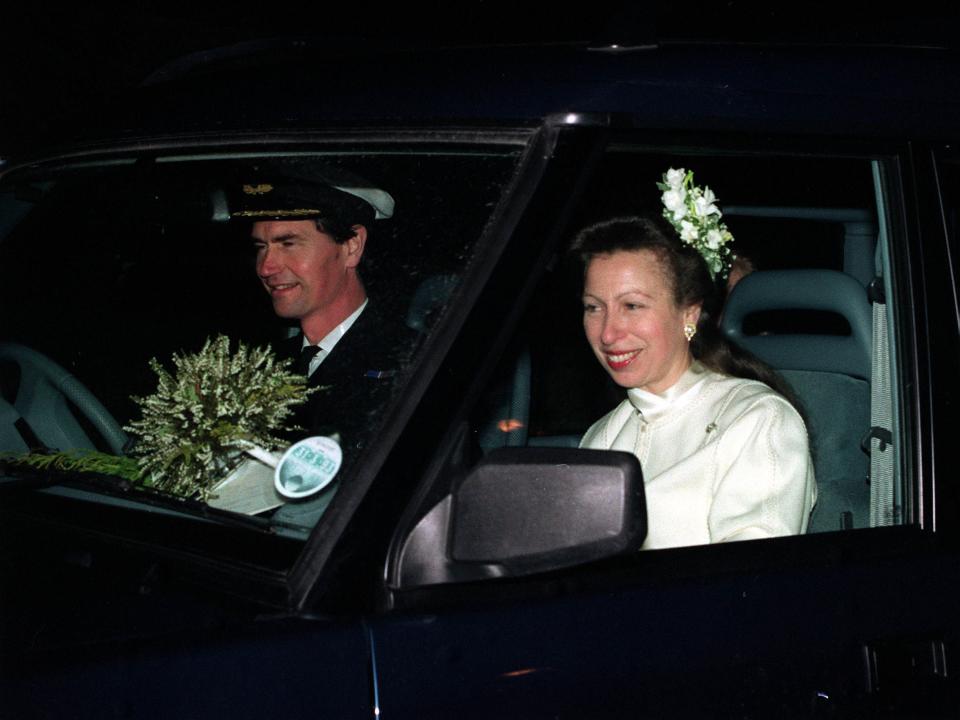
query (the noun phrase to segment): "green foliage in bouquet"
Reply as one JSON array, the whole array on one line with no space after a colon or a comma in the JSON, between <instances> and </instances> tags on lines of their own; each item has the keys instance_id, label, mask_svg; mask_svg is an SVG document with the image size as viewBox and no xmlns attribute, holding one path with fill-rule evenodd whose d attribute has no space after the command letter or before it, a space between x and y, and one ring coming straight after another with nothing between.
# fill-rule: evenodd
<instances>
[{"instance_id":1,"label":"green foliage in bouquet","mask_svg":"<svg viewBox=\"0 0 960 720\"><path fill-rule=\"evenodd\" d=\"M142 418L125 429L139 437L132 453L138 457L144 485L189 498L209 499L212 488L230 471L243 448L250 443L269 450L277 449L287 443L275 435L292 413L292 407L303 402L312 391L306 384L306 378L289 370L290 360L279 360L268 347L249 349L241 343L232 355L229 338L222 335L207 341L197 354L173 354L175 371L172 375L154 358L149 363L159 379L157 392L144 398L132 398L141 406Z\"/></svg>"},{"instance_id":2,"label":"green foliage in bouquet","mask_svg":"<svg viewBox=\"0 0 960 720\"><path fill-rule=\"evenodd\" d=\"M35 452L20 454L9 452L0 454L0 464L8 464L42 470L55 470L69 472L80 472L114 476L133 482L143 484L140 468L134 459L90 450L71 450L59 452Z\"/></svg>"}]
</instances>

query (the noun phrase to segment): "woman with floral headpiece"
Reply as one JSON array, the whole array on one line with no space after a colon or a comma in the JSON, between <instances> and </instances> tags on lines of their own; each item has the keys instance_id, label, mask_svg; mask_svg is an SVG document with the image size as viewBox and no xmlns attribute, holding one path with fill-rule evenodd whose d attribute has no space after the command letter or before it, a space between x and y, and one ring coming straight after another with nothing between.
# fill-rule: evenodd
<instances>
[{"instance_id":1,"label":"woman with floral headpiece","mask_svg":"<svg viewBox=\"0 0 960 720\"><path fill-rule=\"evenodd\" d=\"M734 260L729 244L733 239L723 222L712 191L694 186L691 173L673 169L663 177L663 218L627 217L600 222L581 231L572 245L584 263L584 329L596 357L618 385L627 389L627 399L591 427L582 440L581 447L630 451L640 459L644 474L648 519L647 549L770 537L804 532L817 494L805 425L783 381L768 366L724 340L716 326L720 299L718 284Z\"/></svg>"}]
</instances>

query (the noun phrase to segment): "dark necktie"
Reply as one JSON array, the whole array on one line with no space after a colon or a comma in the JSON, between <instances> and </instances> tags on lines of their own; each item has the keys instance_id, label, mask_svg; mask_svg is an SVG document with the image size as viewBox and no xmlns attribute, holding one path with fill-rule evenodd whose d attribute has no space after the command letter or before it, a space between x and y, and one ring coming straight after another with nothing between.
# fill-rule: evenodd
<instances>
[{"instance_id":1,"label":"dark necktie","mask_svg":"<svg viewBox=\"0 0 960 720\"><path fill-rule=\"evenodd\" d=\"M307 345L302 348L299 357L293 362L292 371L308 377L309 371L310 363L320 350L319 345Z\"/></svg>"}]
</instances>

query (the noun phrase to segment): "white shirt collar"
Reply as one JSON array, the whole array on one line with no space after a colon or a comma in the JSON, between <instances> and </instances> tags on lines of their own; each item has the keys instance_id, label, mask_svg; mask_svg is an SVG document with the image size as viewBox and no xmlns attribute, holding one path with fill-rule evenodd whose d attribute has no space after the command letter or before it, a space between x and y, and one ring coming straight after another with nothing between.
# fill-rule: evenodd
<instances>
[{"instance_id":1,"label":"white shirt collar","mask_svg":"<svg viewBox=\"0 0 960 720\"><path fill-rule=\"evenodd\" d=\"M365 299L363 303L352 313L316 343L320 350L315 357L311 359L308 375L312 374L347 332L367 306L369 299ZM301 349L311 345L304 334Z\"/></svg>"},{"instance_id":2,"label":"white shirt collar","mask_svg":"<svg viewBox=\"0 0 960 720\"><path fill-rule=\"evenodd\" d=\"M657 394L637 388L629 388L627 394L631 403L642 415L649 422L664 413L669 409L683 406L695 396L706 377L709 371L700 362L695 360L674 385L662 393Z\"/></svg>"}]
</instances>

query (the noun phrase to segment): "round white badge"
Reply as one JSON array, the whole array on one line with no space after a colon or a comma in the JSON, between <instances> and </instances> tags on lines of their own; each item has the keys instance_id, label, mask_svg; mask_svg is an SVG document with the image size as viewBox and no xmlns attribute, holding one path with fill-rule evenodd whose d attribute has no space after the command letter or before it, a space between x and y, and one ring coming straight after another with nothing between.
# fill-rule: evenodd
<instances>
[{"instance_id":1,"label":"round white badge","mask_svg":"<svg viewBox=\"0 0 960 720\"><path fill-rule=\"evenodd\" d=\"M342 451L340 445L330 437L318 436L304 439L294 444L287 449L276 466L274 474L275 487L278 493L285 497L293 499L303 498L318 492L327 486L334 478L342 463Z\"/></svg>"}]
</instances>

